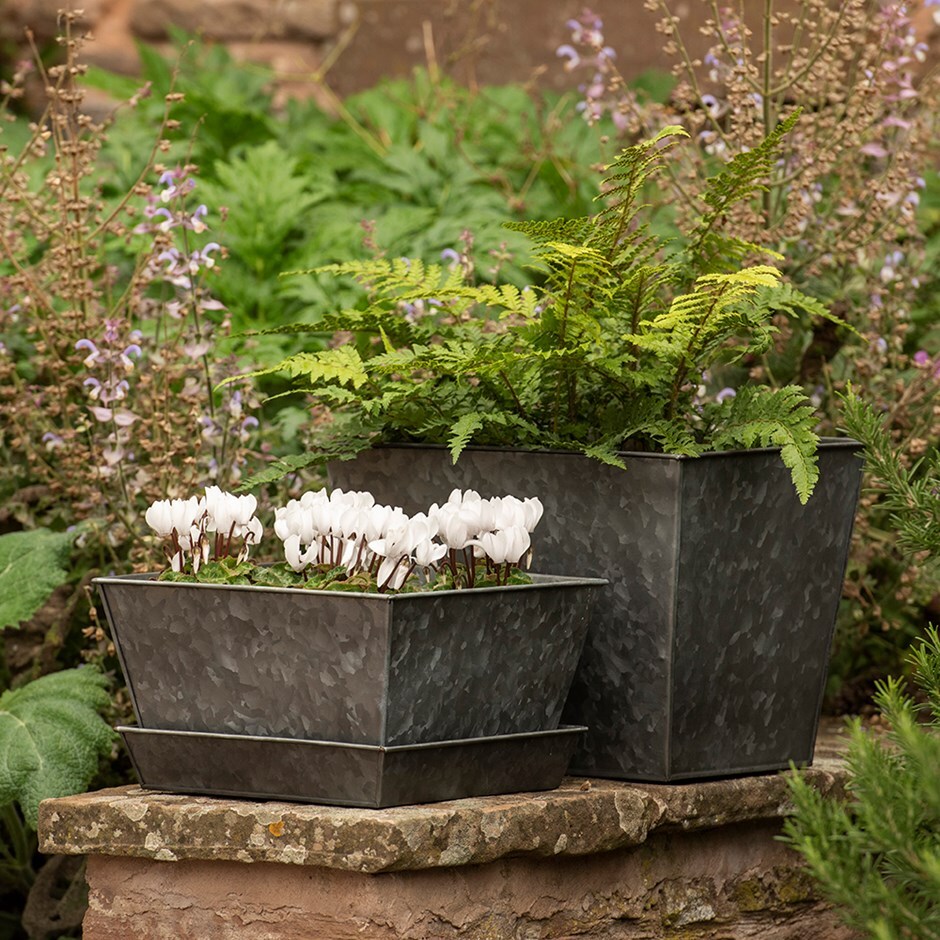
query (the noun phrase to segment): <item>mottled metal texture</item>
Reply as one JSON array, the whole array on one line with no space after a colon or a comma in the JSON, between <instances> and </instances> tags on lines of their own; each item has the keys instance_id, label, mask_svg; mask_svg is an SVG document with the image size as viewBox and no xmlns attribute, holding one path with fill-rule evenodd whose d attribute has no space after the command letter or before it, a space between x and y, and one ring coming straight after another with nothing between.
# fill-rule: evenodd
<instances>
[{"instance_id":1,"label":"mottled metal texture","mask_svg":"<svg viewBox=\"0 0 940 940\"><path fill-rule=\"evenodd\" d=\"M378 745L398 745L556 729L584 641L591 602L603 581L538 576L532 585L395 595L361 594L224 585L180 584L130 576L96 579L141 728L260 735Z\"/></svg>"},{"instance_id":2,"label":"mottled metal texture","mask_svg":"<svg viewBox=\"0 0 940 940\"><path fill-rule=\"evenodd\" d=\"M385 747L283 738L212 734L119 727L143 787L174 792L270 800L274 799L373 808L408 805L496 794L555 789L560 784L582 727L566 727L550 731L391 747Z\"/></svg>"},{"instance_id":3,"label":"mottled metal texture","mask_svg":"<svg viewBox=\"0 0 940 940\"><path fill-rule=\"evenodd\" d=\"M661 782L777 770L811 758L860 482L859 444L851 441L824 441L819 452L820 481L807 506L801 506L777 451L771 449L711 454L698 458L626 453L626 471L606 466L579 455L499 449L467 449L455 467L445 449L404 446L375 448L352 461L329 465L334 486L372 491L377 498L414 511L446 498L452 487L473 488L485 495L540 496L546 512L534 535L535 567L546 572L570 571L610 580L599 601L562 720L589 726L576 753L572 773Z\"/></svg>"}]
</instances>

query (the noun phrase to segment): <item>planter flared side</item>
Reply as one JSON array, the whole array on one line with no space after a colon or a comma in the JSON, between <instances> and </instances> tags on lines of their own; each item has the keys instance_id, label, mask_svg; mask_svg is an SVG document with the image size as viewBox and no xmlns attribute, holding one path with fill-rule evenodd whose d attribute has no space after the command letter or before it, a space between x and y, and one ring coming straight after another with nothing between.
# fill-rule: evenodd
<instances>
[{"instance_id":1,"label":"planter flared side","mask_svg":"<svg viewBox=\"0 0 940 940\"><path fill-rule=\"evenodd\" d=\"M98 579L140 727L149 729L269 736L383 746L557 729L564 701L584 642L596 581L551 578L524 588L401 595L394 597L157 582L130 578Z\"/></svg>"},{"instance_id":2,"label":"planter flared side","mask_svg":"<svg viewBox=\"0 0 940 940\"><path fill-rule=\"evenodd\" d=\"M393 745L556 729L586 638L595 586L571 584L555 586L544 584L538 590L483 592L471 591L447 592L433 599L416 595L402 595L394 599L389 654L384 744ZM434 650L428 650L428 638L433 638Z\"/></svg>"},{"instance_id":3,"label":"planter flared side","mask_svg":"<svg viewBox=\"0 0 940 940\"><path fill-rule=\"evenodd\" d=\"M807 505L799 504L787 471L773 454L759 454L750 460L683 463L681 533L676 586L676 646L674 657L669 775L672 779L693 777L708 762L728 774L759 767L763 771L811 762L861 479L861 459L852 449L823 447L819 454L820 480ZM701 590L701 585L726 585L722 590Z\"/></svg>"}]
</instances>

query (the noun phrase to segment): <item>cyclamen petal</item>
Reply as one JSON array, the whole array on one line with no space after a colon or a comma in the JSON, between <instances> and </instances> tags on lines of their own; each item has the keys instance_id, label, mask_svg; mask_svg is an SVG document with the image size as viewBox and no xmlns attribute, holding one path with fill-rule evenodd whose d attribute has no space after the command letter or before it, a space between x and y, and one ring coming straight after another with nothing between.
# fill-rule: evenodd
<instances>
[{"instance_id":1,"label":"cyclamen petal","mask_svg":"<svg viewBox=\"0 0 940 940\"><path fill-rule=\"evenodd\" d=\"M296 534L291 534L284 542L283 547L286 561L291 568L296 572L301 572L306 565L301 556L300 545L300 537Z\"/></svg>"},{"instance_id":2,"label":"cyclamen petal","mask_svg":"<svg viewBox=\"0 0 940 940\"><path fill-rule=\"evenodd\" d=\"M403 560L404 556L400 555L396 557L386 557L380 565L376 579L379 587L386 586L393 589L401 588L410 567L407 562Z\"/></svg>"},{"instance_id":3,"label":"cyclamen petal","mask_svg":"<svg viewBox=\"0 0 940 940\"><path fill-rule=\"evenodd\" d=\"M413 556L415 562L420 566L426 568L436 564L447 552L447 547L429 539L417 544L414 549Z\"/></svg>"},{"instance_id":4,"label":"cyclamen petal","mask_svg":"<svg viewBox=\"0 0 940 940\"><path fill-rule=\"evenodd\" d=\"M145 511L145 520L147 524L159 537L164 538L170 536L172 529L172 519L169 500L157 500Z\"/></svg>"},{"instance_id":5,"label":"cyclamen petal","mask_svg":"<svg viewBox=\"0 0 940 940\"><path fill-rule=\"evenodd\" d=\"M544 512L544 507L540 500L536 497L532 498L526 498L523 502L523 508L524 526L530 534L533 531L541 519Z\"/></svg>"}]
</instances>

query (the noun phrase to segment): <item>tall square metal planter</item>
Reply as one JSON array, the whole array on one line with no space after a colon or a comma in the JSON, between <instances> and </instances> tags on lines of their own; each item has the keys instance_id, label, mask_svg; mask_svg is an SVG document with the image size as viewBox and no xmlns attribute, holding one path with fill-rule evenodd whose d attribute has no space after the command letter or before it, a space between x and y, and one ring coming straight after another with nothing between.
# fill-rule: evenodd
<instances>
[{"instance_id":1,"label":"tall square metal planter","mask_svg":"<svg viewBox=\"0 0 940 940\"><path fill-rule=\"evenodd\" d=\"M819 452L820 481L807 506L801 506L776 449L715 453L696 458L626 452L626 471L609 467L575 454L480 448L466 450L454 466L446 449L405 445L376 448L350 461L330 464L332 484L348 489L369 489L379 501L394 501L410 512L446 498L451 487L474 488L484 495L539 495L546 510L535 538L535 565L544 572L575 570L610 580L595 608L585 647L563 716L565 721L589 726L571 764L575 773L659 782L768 771L811 761L861 477L860 445L853 441L824 441Z\"/></svg>"},{"instance_id":2,"label":"tall square metal planter","mask_svg":"<svg viewBox=\"0 0 940 940\"><path fill-rule=\"evenodd\" d=\"M399 746L556 729L585 638L591 601L602 581L536 575L532 585L387 595L247 586L162 582L141 575L96 579L141 729L291 738L352 745Z\"/></svg>"}]
</instances>

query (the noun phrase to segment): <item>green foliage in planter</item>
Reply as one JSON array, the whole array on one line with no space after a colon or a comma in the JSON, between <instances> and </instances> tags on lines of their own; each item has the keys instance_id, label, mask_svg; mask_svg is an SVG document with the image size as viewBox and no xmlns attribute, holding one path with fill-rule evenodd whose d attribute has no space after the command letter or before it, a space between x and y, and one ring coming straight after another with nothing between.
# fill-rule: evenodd
<instances>
[{"instance_id":1,"label":"green foliage in planter","mask_svg":"<svg viewBox=\"0 0 940 940\"><path fill-rule=\"evenodd\" d=\"M619 467L618 450L635 447L695 456L709 449L779 445L801 500L808 499L817 477L813 409L798 386L743 388L732 401L705 401L699 393L702 373L718 364L759 354L773 343L775 315L797 311L830 316L820 304L790 287L779 289L779 271L767 265L740 266L756 247L723 233L717 223L741 200L760 189L780 139L796 121L796 115L751 151L738 157L711 181L705 197L709 209L681 245L666 244L653 232L643 198L655 176L663 171L683 130L670 126L648 141L625 149L610 168L602 188L604 208L590 217L509 224L531 238L539 261L540 287L469 283L462 265L426 265L416 259L376 260L335 265L325 270L355 277L371 291L368 304L323 316L318 328L354 334L355 343L294 355L252 376L280 373L333 409L335 416L306 460L352 455L375 439L447 443L455 460L469 443L574 449ZM253 479L261 483L303 463L293 460ZM275 333L304 332L310 328L302 324L276 328Z\"/></svg>"},{"instance_id":2,"label":"green foliage in planter","mask_svg":"<svg viewBox=\"0 0 940 940\"><path fill-rule=\"evenodd\" d=\"M413 573L399 589L380 588L375 573L362 571L350 576L345 566L328 564L309 567L304 573L295 572L288 564L259 565L229 557L205 563L196 573L166 570L156 580L183 583L250 585L267 587L366 593L413 593L419 591L436 591L451 590L471 582L475 588L531 584L532 578L516 566L493 566L478 562L472 580L468 576L464 565L457 565L457 584L450 570L443 568L429 584L424 577Z\"/></svg>"}]
</instances>

